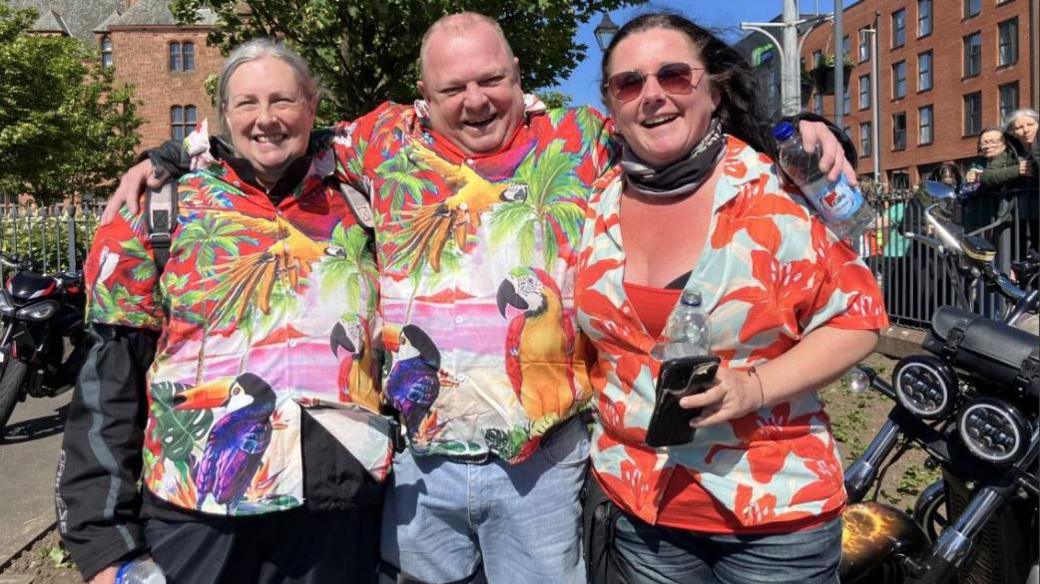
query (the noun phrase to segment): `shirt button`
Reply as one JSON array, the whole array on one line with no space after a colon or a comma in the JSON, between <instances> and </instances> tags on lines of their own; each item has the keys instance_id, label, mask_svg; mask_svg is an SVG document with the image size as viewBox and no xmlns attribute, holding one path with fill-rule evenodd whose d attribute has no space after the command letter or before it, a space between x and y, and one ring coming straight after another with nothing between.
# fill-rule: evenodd
<instances>
[{"instance_id":1,"label":"shirt button","mask_svg":"<svg viewBox=\"0 0 1040 584\"><path fill-rule=\"evenodd\" d=\"M471 166L473 165L475 161L471 158L467 158L465 162L466 162L466 164Z\"/></svg>"},{"instance_id":2,"label":"shirt button","mask_svg":"<svg viewBox=\"0 0 1040 584\"><path fill-rule=\"evenodd\" d=\"M464 323L465 319L465 317L461 316L456 316L455 319L455 323L460 325Z\"/></svg>"},{"instance_id":3,"label":"shirt button","mask_svg":"<svg viewBox=\"0 0 1040 584\"><path fill-rule=\"evenodd\" d=\"M238 187L240 186L240 181L236 180L232 182L233 186Z\"/></svg>"},{"instance_id":4,"label":"shirt button","mask_svg":"<svg viewBox=\"0 0 1040 584\"><path fill-rule=\"evenodd\" d=\"M290 339L289 338L288 345L291 347L296 347L297 343L297 340L294 338Z\"/></svg>"}]
</instances>

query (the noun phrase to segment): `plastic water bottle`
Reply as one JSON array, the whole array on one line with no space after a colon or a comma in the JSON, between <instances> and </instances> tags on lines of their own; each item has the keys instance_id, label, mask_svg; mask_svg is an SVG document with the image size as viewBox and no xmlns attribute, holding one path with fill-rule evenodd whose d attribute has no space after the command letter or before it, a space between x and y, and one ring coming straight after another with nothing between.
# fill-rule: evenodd
<instances>
[{"instance_id":1,"label":"plastic water bottle","mask_svg":"<svg viewBox=\"0 0 1040 584\"><path fill-rule=\"evenodd\" d=\"M838 181L831 181L819 169L820 152L808 152L803 149L801 137L792 124L780 121L774 128L773 135L779 142L779 163L786 174L795 182L829 228L841 239L855 239L876 219L874 211L859 189L850 185L844 175L840 175Z\"/></svg>"},{"instance_id":2,"label":"plastic water bottle","mask_svg":"<svg viewBox=\"0 0 1040 584\"><path fill-rule=\"evenodd\" d=\"M703 308L701 294L695 290L684 290L677 305L668 318L663 333L664 341L656 345L652 351L654 356L663 361L683 357L708 355L710 351L710 332L708 316Z\"/></svg>"},{"instance_id":3,"label":"plastic water bottle","mask_svg":"<svg viewBox=\"0 0 1040 584\"><path fill-rule=\"evenodd\" d=\"M150 557L139 557L122 565L117 572L115 584L166 584L166 578L161 568Z\"/></svg>"}]
</instances>

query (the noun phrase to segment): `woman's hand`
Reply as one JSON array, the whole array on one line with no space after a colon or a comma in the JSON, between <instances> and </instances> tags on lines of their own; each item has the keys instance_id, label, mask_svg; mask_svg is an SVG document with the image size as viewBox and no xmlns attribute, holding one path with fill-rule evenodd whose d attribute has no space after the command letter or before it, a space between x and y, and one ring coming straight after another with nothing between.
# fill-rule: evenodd
<instances>
[{"instance_id":1,"label":"woman's hand","mask_svg":"<svg viewBox=\"0 0 1040 584\"><path fill-rule=\"evenodd\" d=\"M840 175L844 174L849 183L854 186L859 185L855 170L846 158L842 145L827 126L821 122L812 122L803 120L798 123L803 142L803 148L808 152L812 152L818 145L821 150L821 157L819 165L820 171L826 173L829 181L836 181Z\"/></svg>"},{"instance_id":2,"label":"woman's hand","mask_svg":"<svg viewBox=\"0 0 1040 584\"><path fill-rule=\"evenodd\" d=\"M88 584L114 584L118 570L118 566L110 566L96 574L90 579Z\"/></svg>"},{"instance_id":3,"label":"woman's hand","mask_svg":"<svg viewBox=\"0 0 1040 584\"><path fill-rule=\"evenodd\" d=\"M763 404L763 395L758 376L745 370L735 370L719 366L713 387L701 393L685 397L680 400L680 406L686 409L703 408L702 412L690 422L691 427L699 428L738 418L761 408Z\"/></svg>"},{"instance_id":4,"label":"woman's hand","mask_svg":"<svg viewBox=\"0 0 1040 584\"><path fill-rule=\"evenodd\" d=\"M118 187L108 201L100 221L101 225L105 225L114 220L122 206L127 206L130 212L135 215L139 213L141 209L139 201L147 188L157 189L161 187L166 177L165 171L156 172L150 160L146 159L132 167L121 177Z\"/></svg>"},{"instance_id":5,"label":"woman's hand","mask_svg":"<svg viewBox=\"0 0 1040 584\"><path fill-rule=\"evenodd\" d=\"M1018 165L1018 169L1019 175L1025 177L1032 176L1033 172L1032 165L1029 160L1021 159Z\"/></svg>"}]
</instances>

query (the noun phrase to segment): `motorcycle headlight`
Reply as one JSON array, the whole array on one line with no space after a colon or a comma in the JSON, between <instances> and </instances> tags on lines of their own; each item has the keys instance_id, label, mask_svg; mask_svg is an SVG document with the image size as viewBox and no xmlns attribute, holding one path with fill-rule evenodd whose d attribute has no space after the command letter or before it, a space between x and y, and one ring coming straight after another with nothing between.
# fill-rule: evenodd
<instances>
[{"instance_id":1,"label":"motorcycle headlight","mask_svg":"<svg viewBox=\"0 0 1040 584\"><path fill-rule=\"evenodd\" d=\"M958 430L962 441L972 454L983 460L996 464L1006 464L1014 462L1027 448L1029 440L1029 426L1017 409L1003 400L992 398L980 398L967 405L960 414L958 421Z\"/></svg>"},{"instance_id":2,"label":"motorcycle headlight","mask_svg":"<svg viewBox=\"0 0 1040 584\"><path fill-rule=\"evenodd\" d=\"M934 357L922 355L906 357L897 364L893 372L893 386L898 402L907 410L924 419L937 419L947 416L955 405L958 388L956 374L952 369Z\"/></svg>"},{"instance_id":3,"label":"motorcycle headlight","mask_svg":"<svg viewBox=\"0 0 1040 584\"><path fill-rule=\"evenodd\" d=\"M17 311L16 317L22 319L36 321L40 321L45 320L54 314L58 308L57 302L50 300L46 300L23 308Z\"/></svg>"},{"instance_id":4,"label":"motorcycle headlight","mask_svg":"<svg viewBox=\"0 0 1040 584\"><path fill-rule=\"evenodd\" d=\"M15 312L15 308L10 301L5 290L0 290L0 312L8 316L10 316Z\"/></svg>"}]
</instances>

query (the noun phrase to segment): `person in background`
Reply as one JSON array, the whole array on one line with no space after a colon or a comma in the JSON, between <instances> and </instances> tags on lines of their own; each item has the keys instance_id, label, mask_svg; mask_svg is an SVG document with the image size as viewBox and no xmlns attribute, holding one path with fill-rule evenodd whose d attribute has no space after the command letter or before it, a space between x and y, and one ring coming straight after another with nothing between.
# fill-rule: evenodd
<instances>
[{"instance_id":1,"label":"person in background","mask_svg":"<svg viewBox=\"0 0 1040 584\"><path fill-rule=\"evenodd\" d=\"M929 180L940 182L958 191L962 188L963 184L961 173L957 165L952 162L948 161L941 164L929 175Z\"/></svg>"},{"instance_id":2,"label":"person in background","mask_svg":"<svg viewBox=\"0 0 1040 584\"><path fill-rule=\"evenodd\" d=\"M606 549L591 549L595 582L694 583L836 582L841 548L841 514L845 501L841 464L827 416L816 392L871 352L887 320L875 278L855 252L826 228L796 191L784 187L774 158L776 147L764 125L752 70L743 58L709 31L678 15L653 12L628 22L614 37L603 58L603 96L613 123L611 131L623 146L622 159L594 185L582 240L576 287L578 321L598 352L592 373L599 424L594 427L590 505L607 498ZM661 362L651 354L667 317L684 289L700 291L711 324L711 350L723 360L714 387L680 401L683 408L699 410L692 443L664 448L649 447L645 438Z\"/></svg>"},{"instance_id":3,"label":"person in background","mask_svg":"<svg viewBox=\"0 0 1040 584\"><path fill-rule=\"evenodd\" d=\"M1032 156L1034 163L1040 158L1040 143L1037 139L1038 127L1038 114L1036 110L1027 108L1014 111L1008 117L1005 127L1006 132L1021 142L1025 152ZM1020 157L1025 157L1025 153L1020 153Z\"/></svg>"},{"instance_id":4,"label":"person in background","mask_svg":"<svg viewBox=\"0 0 1040 584\"><path fill-rule=\"evenodd\" d=\"M318 86L303 58L272 39L256 39L241 45L228 56L217 82L218 115L230 139L231 151L211 151L205 123L189 137L197 170L181 177L177 191L179 214L165 265L160 269L146 222L125 212L97 232L85 267L89 292L86 318L94 343L70 403L57 480L57 508L62 538L85 579L98 584L112 584L121 564L151 555L171 584L373 582L376 578L381 505L392 454L389 425L380 415L376 270L367 235L338 189L332 148L305 155L318 101Z\"/></svg>"}]
</instances>

